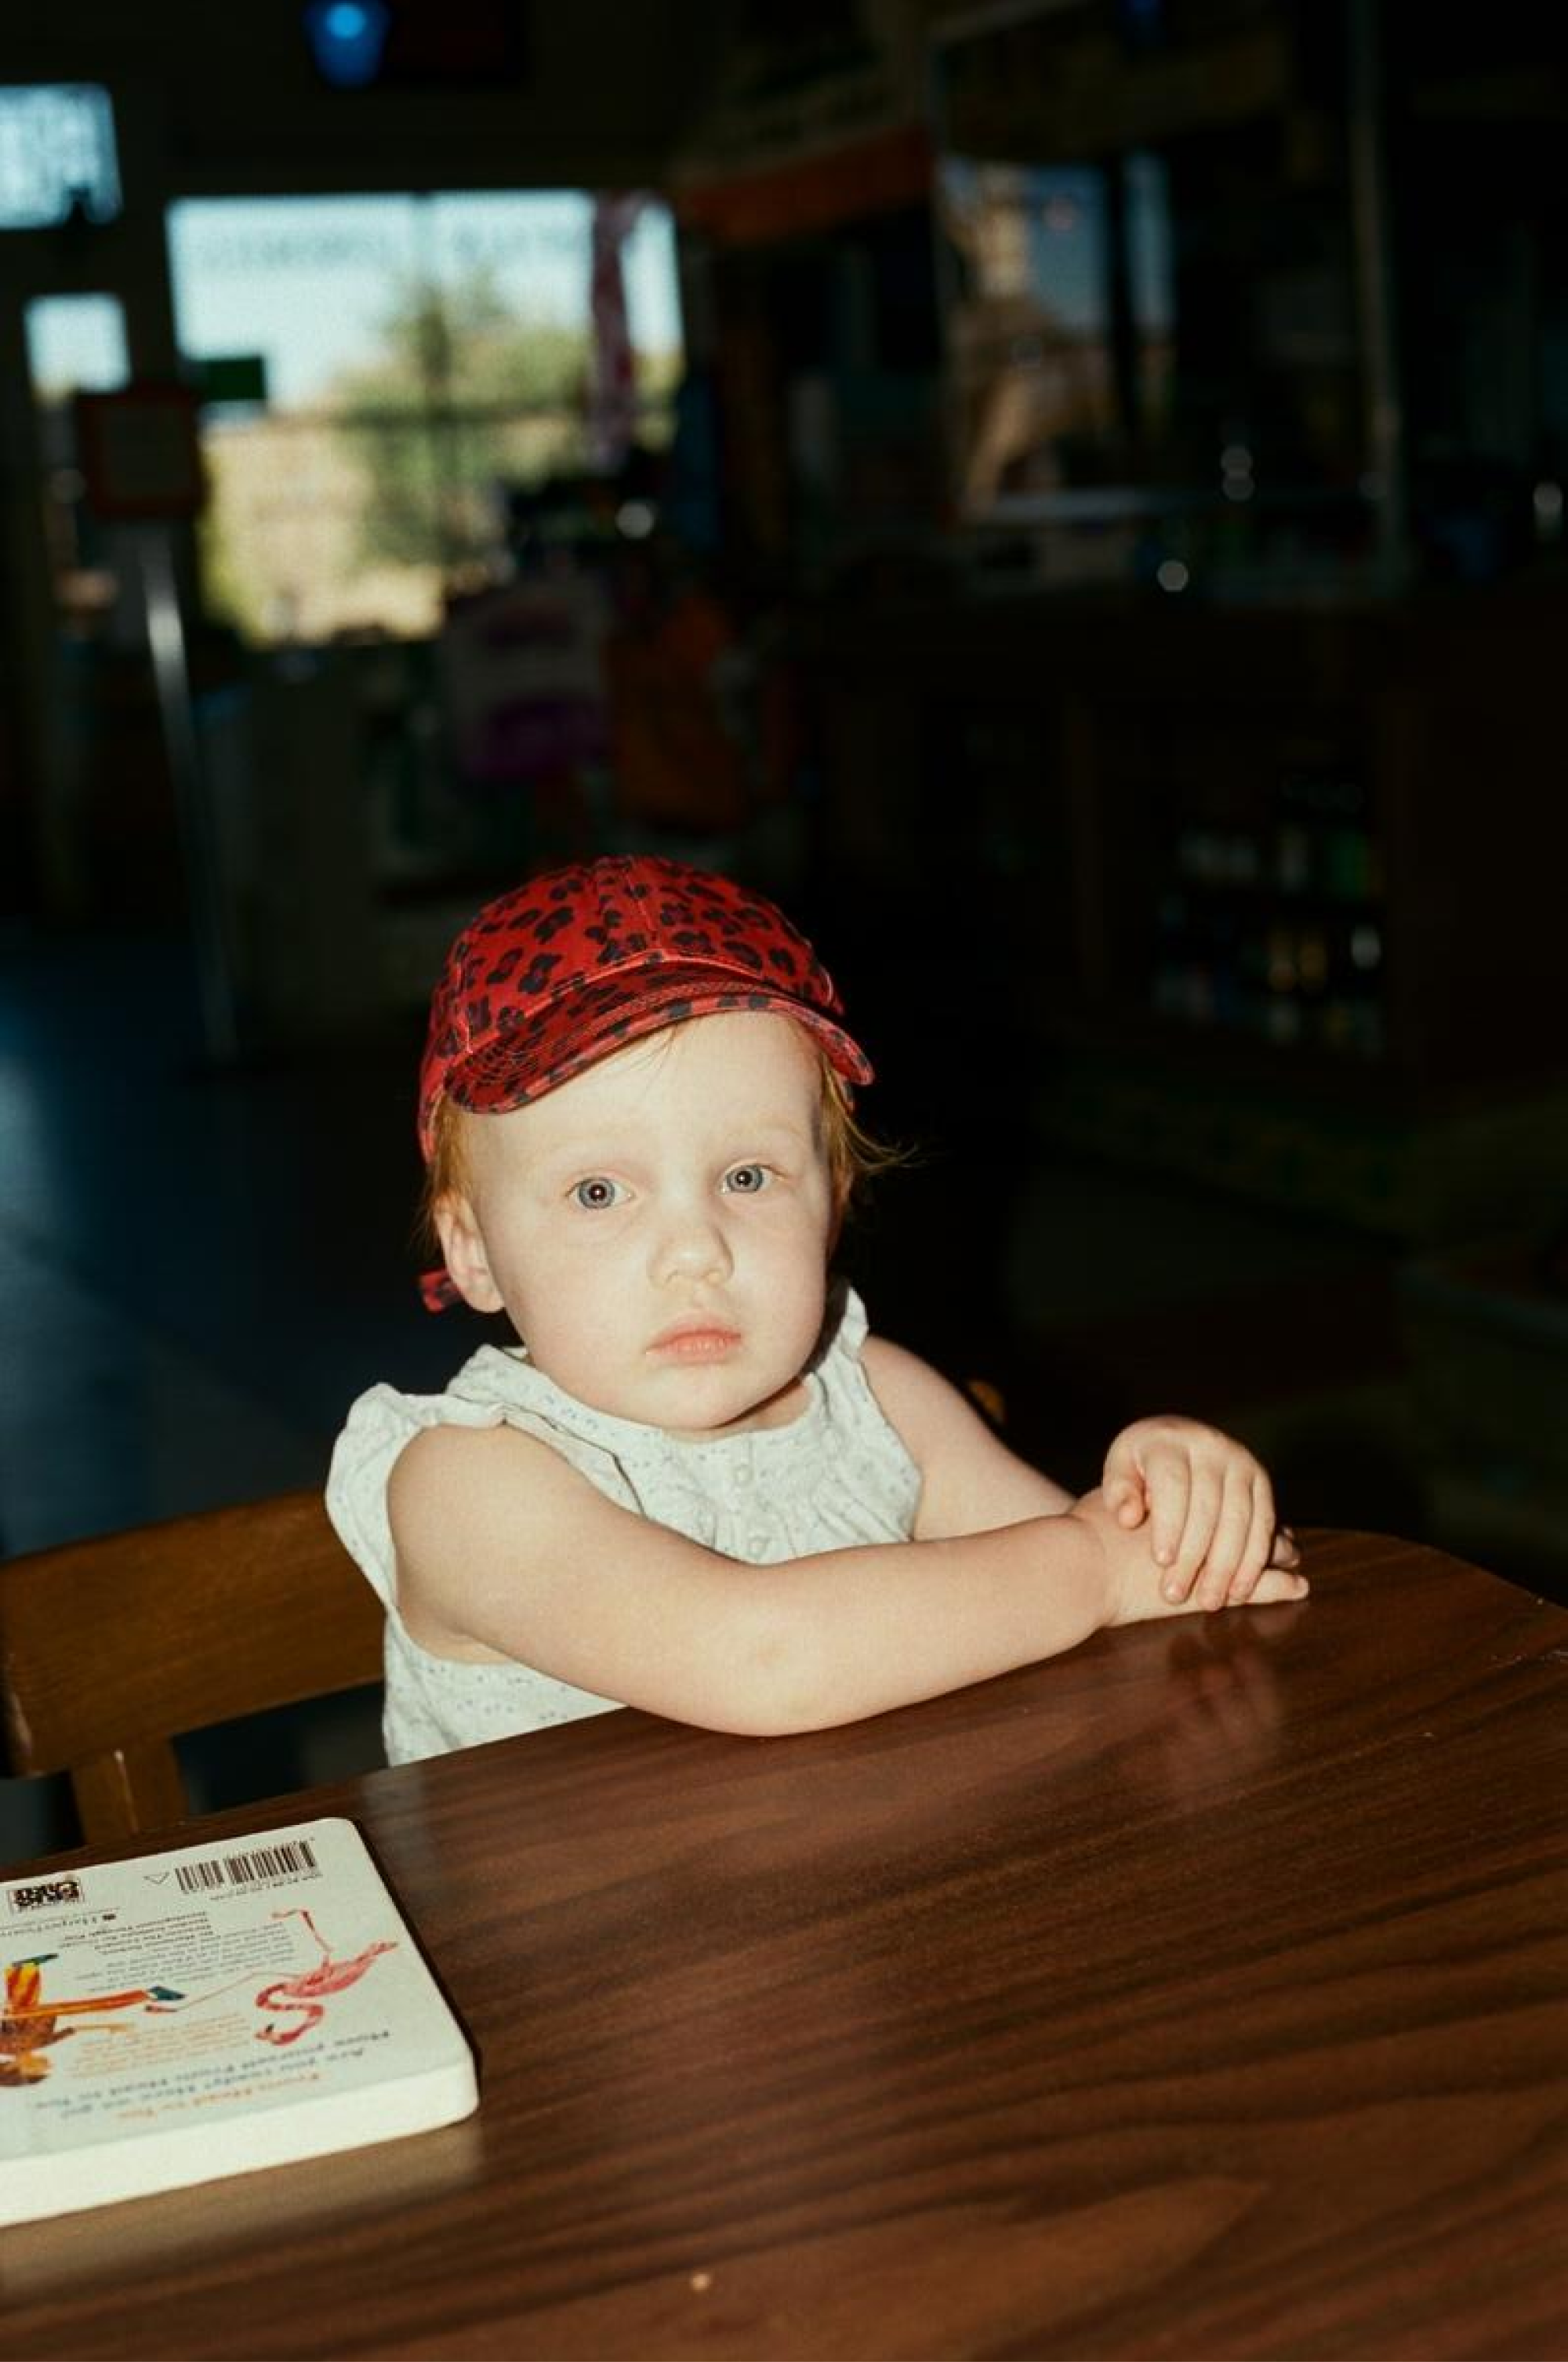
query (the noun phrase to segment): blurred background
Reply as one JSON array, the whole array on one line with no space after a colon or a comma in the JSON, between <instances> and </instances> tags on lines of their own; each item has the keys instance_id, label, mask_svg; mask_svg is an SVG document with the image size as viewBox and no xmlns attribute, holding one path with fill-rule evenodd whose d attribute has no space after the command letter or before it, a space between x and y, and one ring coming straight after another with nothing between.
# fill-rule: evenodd
<instances>
[{"instance_id":1,"label":"blurred background","mask_svg":"<svg viewBox=\"0 0 1568 2362\"><path fill-rule=\"evenodd\" d=\"M438 1387L486 1324L419 1309L412 1087L430 982L448 938L487 895L558 859L636 848L713 863L777 894L816 937L880 1071L865 1112L918 1155L885 1183L845 1249L880 1329L999 1390L1019 1448L1080 1485L1121 1422L1167 1407L1220 1419L1270 1459L1288 1516L1422 1536L1562 1598L1568 1481L1568 1075L1563 911L1568 252L1548 231L1568 111L1556 12L1501 0L1482 12L1395 0L573 0L7 1L0 63L0 1551L320 1481L348 1400L375 1379ZM271 1791L376 1760L373 1699L193 1748L199 1794ZM70 1839L54 1790L0 1782L0 1855Z\"/></svg>"}]
</instances>

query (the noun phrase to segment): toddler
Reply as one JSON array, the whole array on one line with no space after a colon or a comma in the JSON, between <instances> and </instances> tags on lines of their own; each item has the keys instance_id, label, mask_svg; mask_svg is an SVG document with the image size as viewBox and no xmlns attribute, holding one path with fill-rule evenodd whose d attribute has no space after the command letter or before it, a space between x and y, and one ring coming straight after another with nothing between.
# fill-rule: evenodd
<instances>
[{"instance_id":1,"label":"toddler","mask_svg":"<svg viewBox=\"0 0 1568 2362\"><path fill-rule=\"evenodd\" d=\"M411 1760L625 1704L731 1733L793 1733L874 1715L1066 1650L1101 1627L1179 1612L1300 1598L1306 1589L1262 1467L1238 1442L1179 1418L1143 1418L1112 1440L1099 1489L1077 1500L1008 1449L961 1393L912 1353L868 1331L861 1303L828 1272L850 1191L878 1154L852 1115L852 1094L872 1073L812 949L772 904L730 880L660 858L615 857L557 870L491 902L456 942L436 993L421 1080L419 1129L442 1267L424 1281L426 1300L505 1312L520 1342L480 1347L438 1396L375 1386L356 1403L334 1454L327 1497L334 1522L387 1609L385 1734L391 1760Z\"/></svg>"}]
</instances>

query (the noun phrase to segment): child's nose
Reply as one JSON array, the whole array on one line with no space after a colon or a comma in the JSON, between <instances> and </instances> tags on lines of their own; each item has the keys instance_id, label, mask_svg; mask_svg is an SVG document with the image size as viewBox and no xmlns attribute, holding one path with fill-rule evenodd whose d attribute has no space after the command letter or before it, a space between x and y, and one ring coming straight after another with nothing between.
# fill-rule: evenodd
<instances>
[{"instance_id":1,"label":"child's nose","mask_svg":"<svg viewBox=\"0 0 1568 2362\"><path fill-rule=\"evenodd\" d=\"M693 1207L672 1213L662 1231L657 1256L660 1276L722 1279L728 1276L733 1267L733 1259L722 1224L710 1207Z\"/></svg>"}]
</instances>

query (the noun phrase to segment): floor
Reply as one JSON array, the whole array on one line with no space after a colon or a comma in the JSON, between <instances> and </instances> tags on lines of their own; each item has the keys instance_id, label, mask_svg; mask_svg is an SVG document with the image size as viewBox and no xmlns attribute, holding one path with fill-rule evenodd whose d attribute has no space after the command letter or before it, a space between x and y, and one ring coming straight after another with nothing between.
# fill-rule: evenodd
<instances>
[{"instance_id":1,"label":"floor","mask_svg":"<svg viewBox=\"0 0 1568 2362\"><path fill-rule=\"evenodd\" d=\"M377 1376L398 1371L414 1386L439 1382L456 1352L404 1283L417 1167L404 1099L414 1048L406 1030L218 1070L204 1058L190 961L178 939L59 940L15 928L0 941L0 1551L11 1551L320 1480L344 1405ZM254 1783L248 1760L210 1744L188 1767L204 1802L326 1776L374 1750L374 1718L360 1713L344 1728L305 1716L261 1734L276 1759ZM56 1783L0 1783L0 1860L70 1840L71 1822Z\"/></svg>"},{"instance_id":2,"label":"floor","mask_svg":"<svg viewBox=\"0 0 1568 2362\"><path fill-rule=\"evenodd\" d=\"M421 1026L412 1011L364 1032L219 1067L204 1057L189 956L177 938L51 936L17 922L0 935L0 1552L320 1481L346 1404L376 1378L435 1387L483 1330L469 1314L427 1317L415 1297L412 1210L417 1181L409 1094ZM1168 1405L1224 1420L1272 1456L1286 1511L1297 1520L1419 1530L1425 1519L1387 1252L1358 1238L1133 1175L1044 1158L959 1112L955 1140L929 1140L852 1233L845 1258L884 1327L962 1377L983 1375L1002 1389L1014 1440L1068 1482L1090 1483L1103 1442L1125 1417ZM290 1716L192 1750L190 1769L201 1802L271 1792L376 1760L375 1713L366 1699L343 1712ZM0 1781L0 1861L72 1841L69 1814L58 1783Z\"/></svg>"}]
</instances>

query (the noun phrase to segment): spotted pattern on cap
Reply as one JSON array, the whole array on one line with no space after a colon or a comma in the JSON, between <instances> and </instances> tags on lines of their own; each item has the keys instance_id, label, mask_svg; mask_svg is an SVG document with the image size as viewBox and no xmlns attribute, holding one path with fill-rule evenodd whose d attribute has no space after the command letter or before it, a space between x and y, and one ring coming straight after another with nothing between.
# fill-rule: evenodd
<instances>
[{"instance_id":1,"label":"spotted pattern on cap","mask_svg":"<svg viewBox=\"0 0 1568 2362\"><path fill-rule=\"evenodd\" d=\"M615 856L550 872L488 903L455 943L436 992L421 1077L419 1127L422 1150L430 1155L434 1114L443 1094L470 1111L498 1112L541 1097L633 1039L696 1016L735 1010L782 1011L808 1025L838 1071L853 1084L870 1080L871 1066L841 1023L842 1008L831 978L807 941L771 901L729 878L657 856Z\"/></svg>"}]
</instances>

